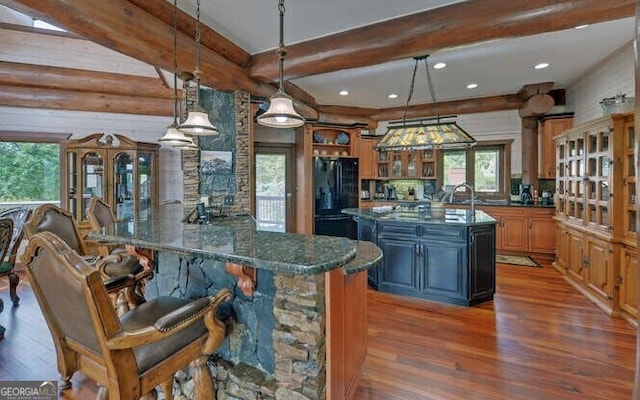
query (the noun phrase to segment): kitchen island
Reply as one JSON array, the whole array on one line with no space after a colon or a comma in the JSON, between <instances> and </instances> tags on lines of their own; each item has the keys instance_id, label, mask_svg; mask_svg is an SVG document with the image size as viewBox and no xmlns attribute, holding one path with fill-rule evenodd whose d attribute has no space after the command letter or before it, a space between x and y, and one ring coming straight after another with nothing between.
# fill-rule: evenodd
<instances>
[{"instance_id":1,"label":"kitchen island","mask_svg":"<svg viewBox=\"0 0 640 400\"><path fill-rule=\"evenodd\" d=\"M369 271L369 284L377 290L385 292L440 302L468 306L491 300L495 292L495 238L496 220L485 212L476 210L473 216L468 210L447 210L445 217L433 218L428 211L420 212L390 210L386 212L374 212L370 209L344 209L343 213L354 216L358 223L358 238L376 243L383 250L383 260L380 266Z\"/></svg>"},{"instance_id":2,"label":"kitchen island","mask_svg":"<svg viewBox=\"0 0 640 400\"><path fill-rule=\"evenodd\" d=\"M345 238L259 231L251 216L221 217L204 224L183 223L184 212L179 204L160 207L149 219L119 222L101 231L89 234L91 239L148 249L154 252L154 278L146 284L146 298L152 298L162 294L192 298L214 293L224 287L233 289L234 297L227 309L221 309L221 318L227 320L229 335L214 358L220 380L217 385L219 398L248 398L239 395L265 399L297 398L320 399L350 399L355 391L366 352L366 308L367 270L377 265L382 256L380 249L372 243L355 241Z\"/></svg>"}]
</instances>

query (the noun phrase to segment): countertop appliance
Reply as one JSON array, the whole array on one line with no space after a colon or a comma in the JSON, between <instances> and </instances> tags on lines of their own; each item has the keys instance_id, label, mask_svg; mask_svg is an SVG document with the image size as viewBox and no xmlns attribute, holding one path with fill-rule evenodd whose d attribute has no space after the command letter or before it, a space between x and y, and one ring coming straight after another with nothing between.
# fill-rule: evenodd
<instances>
[{"instance_id":1,"label":"countertop appliance","mask_svg":"<svg viewBox=\"0 0 640 400\"><path fill-rule=\"evenodd\" d=\"M531 185L529 184L521 184L519 187L520 203L523 204L533 204L533 196L531 190Z\"/></svg>"},{"instance_id":2,"label":"countertop appliance","mask_svg":"<svg viewBox=\"0 0 640 400\"><path fill-rule=\"evenodd\" d=\"M395 186L391 185L387 185L386 188L386 199L389 200L397 200L396 191L396 190Z\"/></svg>"},{"instance_id":3,"label":"countertop appliance","mask_svg":"<svg viewBox=\"0 0 640 400\"><path fill-rule=\"evenodd\" d=\"M357 208L359 203L358 166L357 159L349 158L314 157L313 177L315 198L315 216L314 233L319 235L342 236L357 240L357 224L352 217L341 212L345 208Z\"/></svg>"}]
</instances>

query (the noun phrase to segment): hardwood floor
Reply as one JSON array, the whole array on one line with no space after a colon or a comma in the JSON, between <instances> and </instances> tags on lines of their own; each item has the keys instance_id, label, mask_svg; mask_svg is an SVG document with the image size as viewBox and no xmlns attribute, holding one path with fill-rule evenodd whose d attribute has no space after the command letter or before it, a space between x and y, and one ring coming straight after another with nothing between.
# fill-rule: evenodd
<instances>
[{"instance_id":1,"label":"hardwood floor","mask_svg":"<svg viewBox=\"0 0 640 400\"><path fill-rule=\"evenodd\" d=\"M500 399L565 399L631 399L635 362L635 338L633 330L623 320L608 317L568 285L555 270L547 265L543 269L498 264L497 293L494 301L470 308L444 305L383 294L369 290L369 348L361 382L355 396L357 400ZM8 296L8 281L0 279L0 295L5 301L6 308L0 315L0 323L7 328L6 338L0 342L0 380L49 380L58 378L53 344L36 302L23 275L18 292L22 299L19 307L11 308ZM94 384L80 375L73 378L74 389L62 394L65 399L92 399L96 389Z\"/></svg>"}]
</instances>

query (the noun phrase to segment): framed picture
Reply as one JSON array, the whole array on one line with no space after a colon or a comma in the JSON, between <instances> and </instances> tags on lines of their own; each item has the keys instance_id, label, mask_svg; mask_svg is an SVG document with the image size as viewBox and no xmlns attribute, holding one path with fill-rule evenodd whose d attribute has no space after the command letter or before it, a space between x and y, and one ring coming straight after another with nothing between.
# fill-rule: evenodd
<instances>
[{"instance_id":1,"label":"framed picture","mask_svg":"<svg viewBox=\"0 0 640 400\"><path fill-rule=\"evenodd\" d=\"M200 166L200 173L203 175L227 175L233 173L233 153L230 151L201 151Z\"/></svg>"}]
</instances>

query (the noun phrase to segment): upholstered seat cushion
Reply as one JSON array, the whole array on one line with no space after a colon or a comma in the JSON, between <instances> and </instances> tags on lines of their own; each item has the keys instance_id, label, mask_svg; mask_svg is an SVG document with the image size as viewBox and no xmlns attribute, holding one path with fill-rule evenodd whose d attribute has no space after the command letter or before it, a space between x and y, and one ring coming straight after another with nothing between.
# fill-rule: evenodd
<instances>
[{"instance_id":1,"label":"upholstered seat cushion","mask_svg":"<svg viewBox=\"0 0 640 400\"><path fill-rule=\"evenodd\" d=\"M204 335L207 330L202 320L201 320L184 329L178 334L176 334L154 343L135 348L134 351L137 363L138 372L143 373L153 366L177 352L183 347ZM126 313L121 318L121 322L125 331L129 331L149 326L153 326L156 320L185 305L192 301L166 296L150 300L145 303Z\"/></svg>"},{"instance_id":2,"label":"upholstered seat cushion","mask_svg":"<svg viewBox=\"0 0 640 400\"><path fill-rule=\"evenodd\" d=\"M135 257L130 255L123 255L123 260L118 263L109 263L105 265L104 272L109 276L116 276L132 274L135 275L143 271L145 269L139 264L139 260Z\"/></svg>"},{"instance_id":3,"label":"upholstered seat cushion","mask_svg":"<svg viewBox=\"0 0 640 400\"><path fill-rule=\"evenodd\" d=\"M6 261L2 261L1 263L0 261L0 274L2 274L9 271L13 268L13 264L10 263Z\"/></svg>"}]
</instances>

